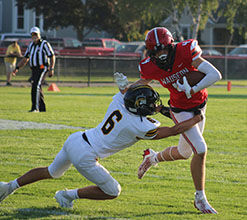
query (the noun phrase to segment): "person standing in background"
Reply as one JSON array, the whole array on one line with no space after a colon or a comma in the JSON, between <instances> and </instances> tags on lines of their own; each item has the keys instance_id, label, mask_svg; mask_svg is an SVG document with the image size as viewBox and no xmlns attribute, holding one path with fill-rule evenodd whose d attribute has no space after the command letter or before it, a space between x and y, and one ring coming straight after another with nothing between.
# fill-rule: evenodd
<instances>
[{"instance_id":1,"label":"person standing in background","mask_svg":"<svg viewBox=\"0 0 247 220\"><path fill-rule=\"evenodd\" d=\"M30 112L45 112L46 108L44 100L44 95L42 89L42 82L47 72L49 77L52 77L54 74L55 59L55 55L53 50L50 44L45 40L41 39L40 30L38 27L34 27L29 31L32 37L32 41L29 45L26 51L23 59L17 64L16 68L13 72L13 75L15 75L21 67L25 66L29 60L29 64L32 71L31 81L32 87L31 92L32 106Z\"/></svg>"},{"instance_id":2,"label":"person standing in background","mask_svg":"<svg viewBox=\"0 0 247 220\"><path fill-rule=\"evenodd\" d=\"M6 86L12 86L11 82L12 74L12 73L16 67L17 56L18 57L22 57L21 50L17 42L17 39L14 39L8 47L6 52L4 60L6 69L6 73L7 79Z\"/></svg>"}]
</instances>

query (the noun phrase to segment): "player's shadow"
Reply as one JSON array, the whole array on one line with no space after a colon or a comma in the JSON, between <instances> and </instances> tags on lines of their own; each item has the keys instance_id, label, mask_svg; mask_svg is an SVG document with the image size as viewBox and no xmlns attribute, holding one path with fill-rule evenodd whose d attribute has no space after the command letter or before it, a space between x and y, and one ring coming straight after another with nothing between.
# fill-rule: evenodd
<instances>
[{"instance_id":1,"label":"player's shadow","mask_svg":"<svg viewBox=\"0 0 247 220\"><path fill-rule=\"evenodd\" d=\"M57 216L61 216L61 218L65 216L71 216L69 217L75 216L79 217L80 216L79 212L78 215L75 211L67 209L57 208L53 206L49 206L51 207L39 208L35 207L16 209L13 214L12 212L11 214L7 212L2 214L4 215L3 219L1 216L0 218L5 220L20 219L34 219L52 216L52 217Z\"/></svg>"},{"instance_id":2,"label":"player's shadow","mask_svg":"<svg viewBox=\"0 0 247 220\"><path fill-rule=\"evenodd\" d=\"M165 220L165 215L166 217L170 215L174 216L175 215L179 216L194 215L202 214L196 210L188 210L174 211L170 209L174 209L174 206L172 205L167 205L161 204L155 203L157 204L152 203L153 206L157 206L160 207L161 212L153 212L151 211L147 212L143 212L143 213L139 215L135 215L135 217L139 218L148 219L150 218L155 219L155 216L158 216L163 215ZM139 203L144 205L147 205L147 203L146 203Z\"/></svg>"},{"instance_id":3,"label":"player's shadow","mask_svg":"<svg viewBox=\"0 0 247 220\"><path fill-rule=\"evenodd\" d=\"M174 216L175 215L179 216L192 215L198 215L202 213L198 213L191 211L165 211L163 212L152 212L146 213L139 215L135 215L135 217L146 219L153 218L154 220L156 215L157 216L164 215L164 218L170 215Z\"/></svg>"}]
</instances>

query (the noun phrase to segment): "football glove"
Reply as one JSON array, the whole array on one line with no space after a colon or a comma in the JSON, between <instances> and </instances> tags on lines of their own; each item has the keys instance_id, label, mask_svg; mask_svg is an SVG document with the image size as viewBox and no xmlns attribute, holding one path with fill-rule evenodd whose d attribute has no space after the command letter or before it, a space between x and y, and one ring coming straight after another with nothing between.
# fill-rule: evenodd
<instances>
[{"instance_id":1,"label":"football glove","mask_svg":"<svg viewBox=\"0 0 247 220\"><path fill-rule=\"evenodd\" d=\"M170 110L170 108L162 105L162 107L160 111L161 114L171 119Z\"/></svg>"},{"instance_id":2,"label":"football glove","mask_svg":"<svg viewBox=\"0 0 247 220\"><path fill-rule=\"evenodd\" d=\"M183 84L180 83L178 79L177 82L176 82L178 86L179 89L185 92L186 95L189 100L191 97L190 90L191 92L191 87L188 82L186 76L184 76L183 79Z\"/></svg>"},{"instance_id":3,"label":"football glove","mask_svg":"<svg viewBox=\"0 0 247 220\"><path fill-rule=\"evenodd\" d=\"M115 72L114 75L114 79L118 86L120 90L124 90L128 85L128 81L127 76L126 77L123 73Z\"/></svg>"}]
</instances>

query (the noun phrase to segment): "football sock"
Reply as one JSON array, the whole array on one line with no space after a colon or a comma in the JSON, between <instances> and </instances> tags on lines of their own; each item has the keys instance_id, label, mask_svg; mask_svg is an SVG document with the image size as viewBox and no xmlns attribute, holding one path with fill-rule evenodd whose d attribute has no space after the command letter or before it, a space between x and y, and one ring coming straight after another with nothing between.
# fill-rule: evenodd
<instances>
[{"instance_id":1,"label":"football sock","mask_svg":"<svg viewBox=\"0 0 247 220\"><path fill-rule=\"evenodd\" d=\"M67 190L66 192L69 198L74 199L72 200L79 199L78 192L77 194L78 189L74 189L72 190Z\"/></svg>"},{"instance_id":2,"label":"football sock","mask_svg":"<svg viewBox=\"0 0 247 220\"><path fill-rule=\"evenodd\" d=\"M203 190L196 190L196 194L201 198L202 197L206 198L205 191Z\"/></svg>"},{"instance_id":3,"label":"football sock","mask_svg":"<svg viewBox=\"0 0 247 220\"><path fill-rule=\"evenodd\" d=\"M172 160L174 161L175 160L173 156L172 155L172 149L175 147L173 146L171 147L170 147L169 151L169 155Z\"/></svg>"},{"instance_id":4,"label":"football sock","mask_svg":"<svg viewBox=\"0 0 247 220\"><path fill-rule=\"evenodd\" d=\"M17 181L17 179L14 180L10 182L11 190L14 191L18 188L20 187Z\"/></svg>"},{"instance_id":5,"label":"football sock","mask_svg":"<svg viewBox=\"0 0 247 220\"><path fill-rule=\"evenodd\" d=\"M158 159L156 155L156 157L159 162L163 161L166 161L163 155L163 151L159 153L162 160L160 161Z\"/></svg>"}]
</instances>

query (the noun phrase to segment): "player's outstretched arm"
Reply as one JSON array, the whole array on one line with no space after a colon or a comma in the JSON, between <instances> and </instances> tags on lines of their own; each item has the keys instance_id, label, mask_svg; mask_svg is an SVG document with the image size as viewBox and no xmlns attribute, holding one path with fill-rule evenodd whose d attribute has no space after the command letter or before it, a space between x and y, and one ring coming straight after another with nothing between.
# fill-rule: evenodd
<instances>
[{"instance_id":1,"label":"player's outstretched arm","mask_svg":"<svg viewBox=\"0 0 247 220\"><path fill-rule=\"evenodd\" d=\"M182 133L188 130L194 126L196 124L202 120L203 120L203 116L201 114L197 114L199 115L196 115L192 118L185 121L181 122L177 124L172 127L162 127L158 128L157 133L157 135L152 139L155 140L156 140L164 138L171 136L174 136Z\"/></svg>"},{"instance_id":2,"label":"player's outstretched arm","mask_svg":"<svg viewBox=\"0 0 247 220\"><path fill-rule=\"evenodd\" d=\"M128 83L127 75L126 77L123 73L115 72L114 75L114 79L116 83L117 84L119 89L122 94L123 94L127 91L129 82Z\"/></svg>"}]
</instances>

